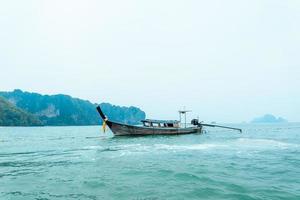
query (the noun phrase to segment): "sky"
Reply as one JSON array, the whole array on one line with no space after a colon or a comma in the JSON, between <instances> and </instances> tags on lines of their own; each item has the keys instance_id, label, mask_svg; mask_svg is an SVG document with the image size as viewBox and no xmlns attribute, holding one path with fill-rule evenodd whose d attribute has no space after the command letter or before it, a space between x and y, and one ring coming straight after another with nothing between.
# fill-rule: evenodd
<instances>
[{"instance_id":1,"label":"sky","mask_svg":"<svg viewBox=\"0 0 300 200\"><path fill-rule=\"evenodd\" d=\"M268 113L283 117L293 122L300 122L300 0L179 0L153 0L149 1L133 0L112 0L108 1L98 0L11 0L0 2L0 91L9 91L17 88L27 91L45 94L65 94L89 100L94 103L109 102L116 105L137 106L146 112L148 118L169 119L178 119L178 110L184 107L193 111L188 117L198 117L203 121L232 122L243 122Z\"/></svg>"}]
</instances>

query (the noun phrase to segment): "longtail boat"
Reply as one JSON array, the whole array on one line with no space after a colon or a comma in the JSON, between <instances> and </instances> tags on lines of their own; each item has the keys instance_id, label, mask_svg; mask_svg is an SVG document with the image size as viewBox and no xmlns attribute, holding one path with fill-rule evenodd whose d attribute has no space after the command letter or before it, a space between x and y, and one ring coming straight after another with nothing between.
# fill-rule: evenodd
<instances>
[{"instance_id":1,"label":"longtail boat","mask_svg":"<svg viewBox=\"0 0 300 200\"><path fill-rule=\"evenodd\" d=\"M199 123L198 119L193 119L190 126L187 126L186 119L186 113L190 111L182 110L184 111L179 111L180 121L174 120L156 120L146 119L141 121L143 125L131 125L118 122L111 121L103 112L99 106L97 106L97 110L100 116L103 121L103 125L104 131L106 126L108 126L115 136L127 136L150 135L171 135L188 134L192 134L196 133L201 134L204 126L224 128L236 130L242 132L241 129L224 126L221 126L213 124L207 124ZM182 127L181 118L182 113L184 116L185 122Z\"/></svg>"}]
</instances>

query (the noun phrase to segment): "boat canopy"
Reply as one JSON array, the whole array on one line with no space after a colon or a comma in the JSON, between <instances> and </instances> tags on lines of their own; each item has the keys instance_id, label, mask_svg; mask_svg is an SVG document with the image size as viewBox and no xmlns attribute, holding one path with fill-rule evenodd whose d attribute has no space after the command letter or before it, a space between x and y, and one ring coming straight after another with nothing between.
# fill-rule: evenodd
<instances>
[{"instance_id":1,"label":"boat canopy","mask_svg":"<svg viewBox=\"0 0 300 200\"><path fill-rule=\"evenodd\" d=\"M146 120L141 120L141 122L142 122L144 126L149 127L179 127L179 121L175 120L158 120L148 119L144 119Z\"/></svg>"},{"instance_id":2,"label":"boat canopy","mask_svg":"<svg viewBox=\"0 0 300 200\"><path fill-rule=\"evenodd\" d=\"M175 120L158 120L150 119L146 119L141 121L142 122L148 122L151 123L149 122L156 123L179 123L179 121Z\"/></svg>"}]
</instances>

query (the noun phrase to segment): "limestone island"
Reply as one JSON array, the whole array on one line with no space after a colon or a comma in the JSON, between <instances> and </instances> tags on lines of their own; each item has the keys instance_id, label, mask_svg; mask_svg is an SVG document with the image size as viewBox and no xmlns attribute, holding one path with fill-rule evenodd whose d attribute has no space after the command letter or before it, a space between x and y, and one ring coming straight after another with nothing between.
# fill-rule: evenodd
<instances>
[{"instance_id":1,"label":"limestone island","mask_svg":"<svg viewBox=\"0 0 300 200\"><path fill-rule=\"evenodd\" d=\"M274 115L270 114L264 114L266 115L256 118L255 118L250 122L253 123L284 123L288 122L287 120L281 117L275 117Z\"/></svg>"}]
</instances>

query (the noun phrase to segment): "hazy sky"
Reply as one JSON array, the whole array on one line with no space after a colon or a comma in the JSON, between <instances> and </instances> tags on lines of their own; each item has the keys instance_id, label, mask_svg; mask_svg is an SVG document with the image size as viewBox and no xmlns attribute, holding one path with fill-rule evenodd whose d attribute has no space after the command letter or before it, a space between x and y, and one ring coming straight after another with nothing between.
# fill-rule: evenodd
<instances>
[{"instance_id":1,"label":"hazy sky","mask_svg":"<svg viewBox=\"0 0 300 200\"><path fill-rule=\"evenodd\" d=\"M230 122L249 121L254 117L269 113L284 117L291 121L300 121L300 0L194 0L158 0L145 1L137 0L104 1L96 0L69 1L59 0L37 1L10 0L0 2L0 90L12 90L16 88L46 94L62 93L96 102L108 102L120 105L134 105L144 110L149 118L177 118L177 109L184 107L194 110L191 116L198 116L205 121Z\"/></svg>"}]
</instances>

